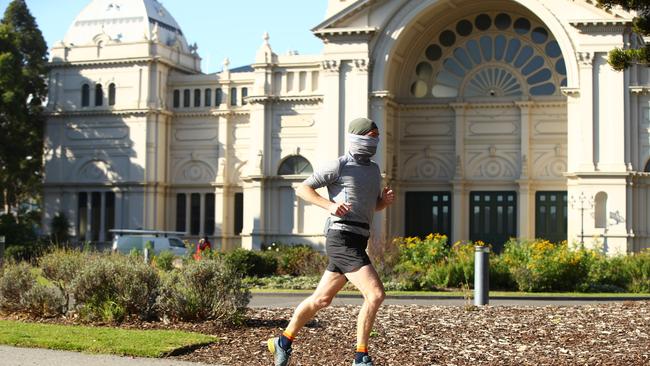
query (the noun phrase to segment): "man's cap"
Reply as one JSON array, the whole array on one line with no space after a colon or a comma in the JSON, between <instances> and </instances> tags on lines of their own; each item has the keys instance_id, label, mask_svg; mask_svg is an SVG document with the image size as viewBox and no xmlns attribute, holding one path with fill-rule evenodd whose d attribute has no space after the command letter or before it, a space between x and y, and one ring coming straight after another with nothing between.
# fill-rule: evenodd
<instances>
[{"instance_id":1,"label":"man's cap","mask_svg":"<svg viewBox=\"0 0 650 366\"><path fill-rule=\"evenodd\" d=\"M377 125L371 120L367 118L357 118L350 122L348 130L349 133L359 135L365 135L374 129L378 129Z\"/></svg>"}]
</instances>

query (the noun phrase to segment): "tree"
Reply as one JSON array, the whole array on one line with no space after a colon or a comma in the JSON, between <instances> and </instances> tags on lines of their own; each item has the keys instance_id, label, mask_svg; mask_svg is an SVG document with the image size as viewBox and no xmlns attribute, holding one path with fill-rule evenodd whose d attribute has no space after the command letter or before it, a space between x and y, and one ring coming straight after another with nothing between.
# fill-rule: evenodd
<instances>
[{"instance_id":1,"label":"tree","mask_svg":"<svg viewBox=\"0 0 650 366\"><path fill-rule=\"evenodd\" d=\"M636 11L637 15L633 20L633 26L632 30L637 34L641 36L646 36L650 35L650 0L598 0L599 4L608 10L615 6L620 6L627 11ZM627 49L616 48L609 53L609 64L616 70L620 71L625 69L636 63L641 64L650 64L650 45L646 45L639 48Z\"/></svg>"},{"instance_id":2,"label":"tree","mask_svg":"<svg viewBox=\"0 0 650 366\"><path fill-rule=\"evenodd\" d=\"M24 0L14 0L9 4L0 23L0 188L2 192L5 209L9 212L21 202L37 196L40 190L43 146L43 129L44 121L42 104L47 94L45 79L47 68L47 45L39 29Z\"/></svg>"}]
</instances>

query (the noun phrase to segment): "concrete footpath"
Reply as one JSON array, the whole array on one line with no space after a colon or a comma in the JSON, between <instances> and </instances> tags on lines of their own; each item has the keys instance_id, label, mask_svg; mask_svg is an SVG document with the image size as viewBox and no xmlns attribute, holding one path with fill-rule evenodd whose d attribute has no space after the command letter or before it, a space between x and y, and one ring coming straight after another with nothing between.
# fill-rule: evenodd
<instances>
[{"instance_id":1,"label":"concrete footpath","mask_svg":"<svg viewBox=\"0 0 650 366\"><path fill-rule=\"evenodd\" d=\"M205 364L166 359L154 359L127 357L122 357L107 355L95 355L72 352L0 346L0 366L7 366L200 366ZM635 297L623 298L584 298L562 297L502 297L490 299L490 306L545 306L549 305L570 306L576 306L600 303L627 301L650 301L650 296L639 298ZM447 306L463 306L468 302L464 299L459 297L425 296L388 296L384 304L397 305ZM249 306L253 308L266 307L293 307L300 303L308 294L301 293L293 294L264 293L255 293ZM343 294L336 297L331 306L354 305L362 304L362 298L358 295Z\"/></svg>"}]
</instances>

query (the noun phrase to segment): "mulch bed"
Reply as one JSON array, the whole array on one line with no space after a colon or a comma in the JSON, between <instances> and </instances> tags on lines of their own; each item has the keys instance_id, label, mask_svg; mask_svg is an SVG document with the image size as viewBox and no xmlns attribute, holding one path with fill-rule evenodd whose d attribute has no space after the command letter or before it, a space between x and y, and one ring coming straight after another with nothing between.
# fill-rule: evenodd
<instances>
[{"instance_id":1,"label":"mulch bed","mask_svg":"<svg viewBox=\"0 0 650 366\"><path fill-rule=\"evenodd\" d=\"M650 365L650 302L622 302L618 303L579 306L516 307L512 306L485 307L409 306L384 306L379 313L369 347L376 365L386 366L421 365ZM230 365L273 365L273 360L266 349L265 340L278 334L285 327L293 309L252 309L246 326L235 329L212 329L209 333L225 338L221 342L178 357L185 360ZM325 308L297 337L290 365L350 365L355 344L355 337L357 306Z\"/></svg>"},{"instance_id":2,"label":"mulch bed","mask_svg":"<svg viewBox=\"0 0 650 366\"><path fill-rule=\"evenodd\" d=\"M391 305L381 307L369 345L371 354L377 366L431 365L650 365L650 303L644 300L580 306L548 306L542 307L508 306L487 307ZM257 308L249 310L246 323L238 327L224 327L215 322L166 324L162 323L133 322L121 325L126 328L178 329L215 335L223 339L219 342L171 358L229 366L244 365L273 365L272 357L266 349L266 339L279 334L287 324L293 309L271 309ZM359 306L338 306L324 309L302 330L294 344L291 366L310 365L327 366L351 364L355 342L356 318ZM72 322L59 319L45 322L67 323Z\"/></svg>"}]
</instances>

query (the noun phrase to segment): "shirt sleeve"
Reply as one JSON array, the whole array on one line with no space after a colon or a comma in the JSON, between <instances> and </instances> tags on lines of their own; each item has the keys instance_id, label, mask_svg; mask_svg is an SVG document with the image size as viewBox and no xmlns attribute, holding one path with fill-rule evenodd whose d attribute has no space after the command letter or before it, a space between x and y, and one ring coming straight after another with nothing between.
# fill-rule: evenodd
<instances>
[{"instance_id":1,"label":"shirt sleeve","mask_svg":"<svg viewBox=\"0 0 650 366\"><path fill-rule=\"evenodd\" d=\"M334 183L338 180L340 174L339 169L340 164L339 160L333 160L325 163L314 171L311 176L302 183L314 189L316 189L327 186Z\"/></svg>"}]
</instances>

